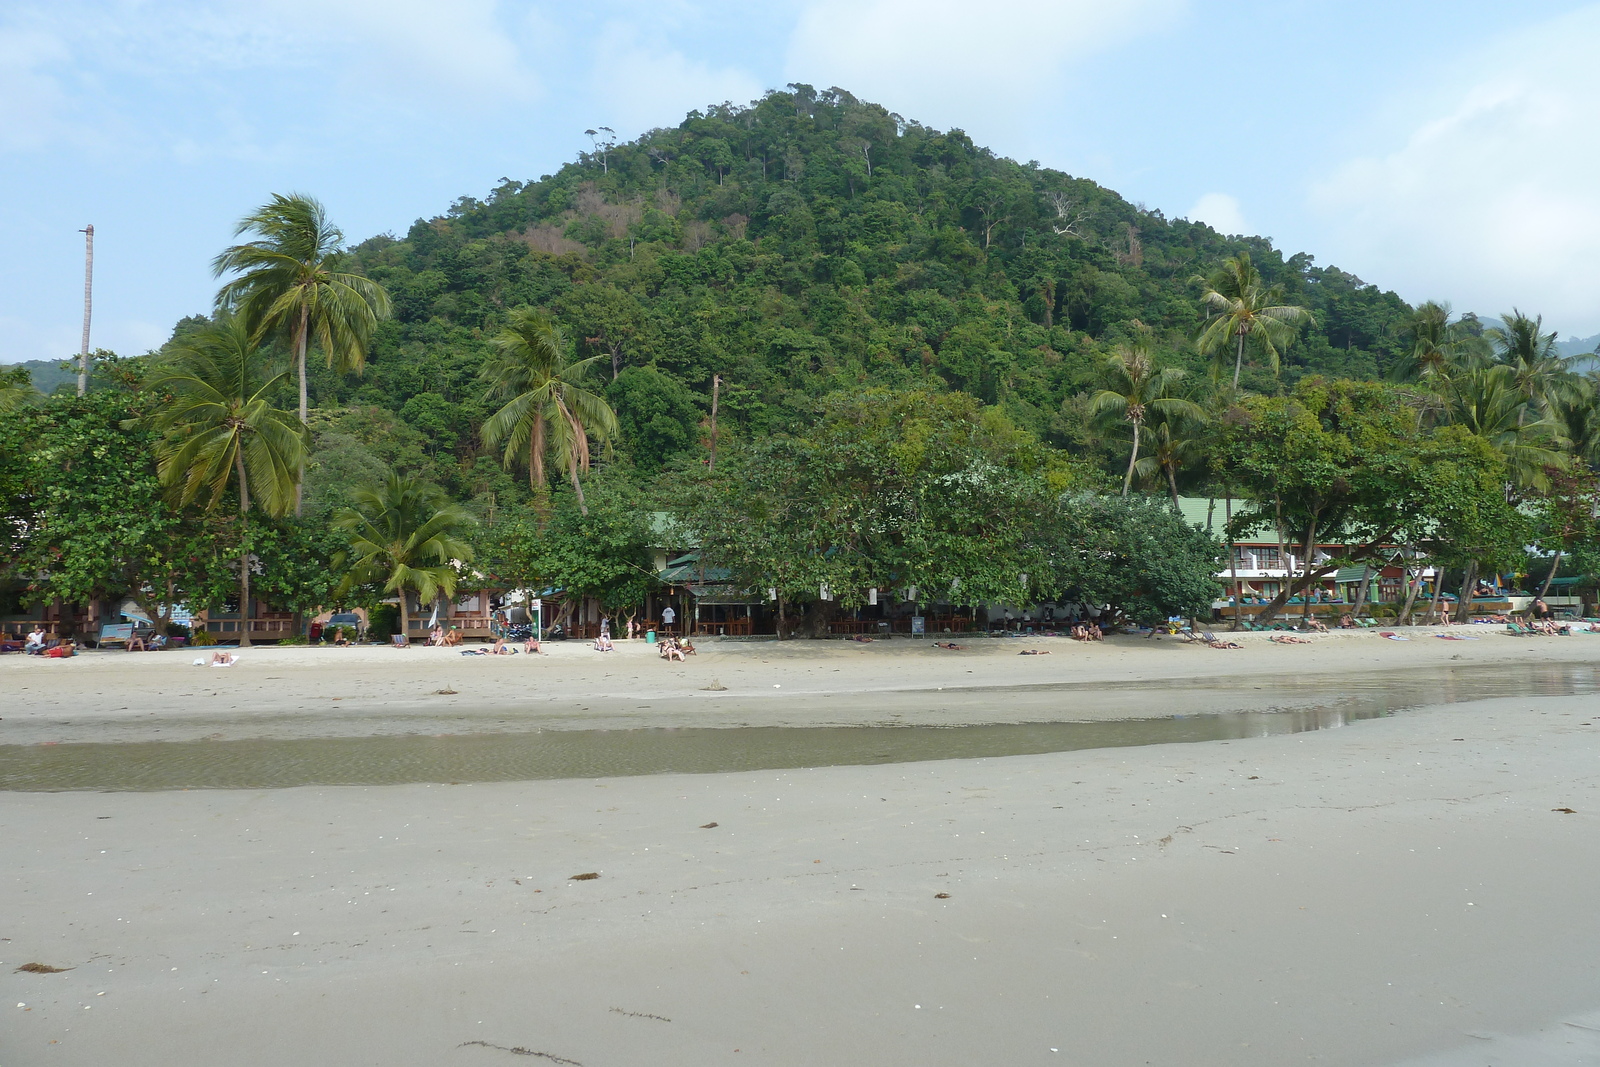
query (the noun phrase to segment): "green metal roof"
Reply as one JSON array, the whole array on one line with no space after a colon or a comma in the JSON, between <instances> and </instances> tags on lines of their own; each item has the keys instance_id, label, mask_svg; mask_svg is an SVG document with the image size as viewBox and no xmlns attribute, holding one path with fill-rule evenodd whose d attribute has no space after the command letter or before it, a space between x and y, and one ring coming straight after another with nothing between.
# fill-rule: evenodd
<instances>
[{"instance_id":1,"label":"green metal roof","mask_svg":"<svg viewBox=\"0 0 1600 1067\"><path fill-rule=\"evenodd\" d=\"M1223 528L1226 521L1226 503L1224 498L1207 498L1180 496L1178 500L1180 512L1185 521L1224 540ZM1261 525L1238 538L1235 544L1256 544L1277 546L1278 542L1277 534L1269 526ZM1235 512L1243 507L1245 502L1235 497L1233 504Z\"/></svg>"}]
</instances>

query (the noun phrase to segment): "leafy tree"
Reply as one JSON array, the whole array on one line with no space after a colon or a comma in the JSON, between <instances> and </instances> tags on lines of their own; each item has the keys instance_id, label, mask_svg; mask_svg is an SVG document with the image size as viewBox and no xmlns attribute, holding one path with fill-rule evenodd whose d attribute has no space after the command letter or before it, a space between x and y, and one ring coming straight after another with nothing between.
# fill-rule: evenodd
<instances>
[{"instance_id":1,"label":"leafy tree","mask_svg":"<svg viewBox=\"0 0 1600 1067\"><path fill-rule=\"evenodd\" d=\"M211 326L191 332L164 352L148 388L163 398L151 421L161 438L156 450L160 480L180 507L202 500L205 508L213 511L231 491L240 519L238 580L241 621L249 618L251 562L250 515L253 506L271 517L283 516L295 506L305 451L305 423L275 406L272 399L286 376L265 362L245 321L224 313ZM248 627L241 624L241 645L250 644Z\"/></svg>"},{"instance_id":2,"label":"leafy tree","mask_svg":"<svg viewBox=\"0 0 1600 1067\"><path fill-rule=\"evenodd\" d=\"M508 467L526 449L531 487L537 500L544 500L548 487L544 468L546 452L553 447L559 463L566 466L581 513L587 510L579 475L590 469L590 437L606 442L617 432L617 417L603 397L589 389L585 377L598 356L574 361L568 358L565 342L558 328L549 318L526 307L511 312L507 326L493 340L494 356L484 367L483 378L490 383L490 396L507 400L486 422L482 431L486 444L504 447L504 461Z\"/></svg>"},{"instance_id":3,"label":"leafy tree","mask_svg":"<svg viewBox=\"0 0 1600 1067\"><path fill-rule=\"evenodd\" d=\"M1282 287L1266 285L1246 250L1237 255L1226 259L1219 270L1208 277L1197 276L1191 280L1203 285L1202 304L1213 316L1201 332L1198 343L1202 352L1222 355L1228 346L1234 348L1235 362L1232 385L1238 389L1246 344L1251 343L1268 361L1276 374L1279 365L1280 351L1293 338L1295 328L1312 320L1307 308L1283 303Z\"/></svg>"},{"instance_id":4,"label":"leafy tree","mask_svg":"<svg viewBox=\"0 0 1600 1067\"><path fill-rule=\"evenodd\" d=\"M348 538L348 551L335 559L350 568L339 590L346 591L358 584L379 584L384 592L398 596L401 633L409 633L408 594L414 591L422 604L455 595L458 565L472 562L474 552L465 539L475 520L463 507L450 503L441 490L412 476L392 474L381 485L361 488L352 493L352 506L335 511L331 523Z\"/></svg>"},{"instance_id":5,"label":"leafy tree","mask_svg":"<svg viewBox=\"0 0 1600 1067\"><path fill-rule=\"evenodd\" d=\"M784 436L728 450L714 471L700 471L686 481L686 522L700 534L703 563L730 570L733 583L745 589L776 589L781 605L806 604L813 629L820 629L832 605L859 606L872 588L915 588L922 603L1026 602L1053 585L1047 526L1051 495L1073 481L1072 471L1054 464L1036 442L1001 413L960 394L871 392L824 397L820 418L804 437Z\"/></svg>"},{"instance_id":6,"label":"leafy tree","mask_svg":"<svg viewBox=\"0 0 1600 1067\"><path fill-rule=\"evenodd\" d=\"M1055 515L1054 529L1059 563L1056 578L1067 597L1113 605L1134 622L1153 624L1178 615L1194 618L1209 618L1212 602L1221 591L1215 575L1223 551L1217 540L1153 499L1144 497L1118 498L1082 493L1062 497Z\"/></svg>"},{"instance_id":7,"label":"leafy tree","mask_svg":"<svg viewBox=\"0 0 1600 1067\"><path fill-rule=\"evenodd\" d=\"M382 286L359 274L341 270L343 233L329 222L323 205L308 196L274 194L270 202L239 222L234 235L255 234L258 239L227 248L214 259L213 270L217 276L235 274L217 294L218 308L239 314L258 342L271 332L286 333L292 347L299 392L299 417L303 424L308 418L307 349L313 338L330 362L352 371L364 367L368 343L377 321L390 315L390 298Z\"/></svg>"},{"instance_id":8,"label":"leafy tree","mask_svg":"<svg viewBox=\"0 0 1600 1067\"><path fill-rule=\"evenodd\" d=\"M702 415L698 398L676 378L650 367L629 367L607 389L606 395L616 412L620 439L631 443L633 461L644 471L655 472L673 458L694 448L697 442L697 426Z\"/></svg>"},{"instance_id":9,"label":"leafy tree","mask_svg":"<svg viewBox=\"0 0 1600 1067\"><path fill-rule=\"evenodd\" d=\"M1509 369L1516 386L1530 401L1532 409L1523 416L1546 414L1556 398L1569 392L1572 378L1556 348L1557 334L1542 332L1542 316L1530 317L1514 309L1503 317L1504 326L1487 330L1484 337L1493 344L1496 362Z\"/></svg>"}]
</instances>

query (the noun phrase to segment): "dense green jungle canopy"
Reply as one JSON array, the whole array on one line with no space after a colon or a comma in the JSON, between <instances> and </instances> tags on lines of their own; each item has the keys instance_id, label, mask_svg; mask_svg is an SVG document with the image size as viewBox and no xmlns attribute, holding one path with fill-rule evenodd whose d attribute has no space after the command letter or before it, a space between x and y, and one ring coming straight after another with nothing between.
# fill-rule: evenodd
<instances>
[{"instance_id":1,"label":"dense green jungle canopy","mask_svg":"<svg viewBox=\"0 0 1600 1067\"><path fill-rule=\"evenodd\" d=\"M718 428L724 440L759 437L807 424L821 396L868 387L967 391L1052 445L1080 450L1113 468L1125 446L1099 440L1070 399L1097 385L1105 353L1144 325L1164 362L1199 369L1206 364L1193 345L1202 314L1192 276L1247 248L1267 281L1316 314L1285 355L1281 382L1263 366L1247 367L1244 385L1271 393L1310 373L1365 378L1384 376L1402 348L1395 325L1410 310L1398 297L1304 255L1283 256L1267 239L1223 236L1201 223L1168 219L1088 180L998 157L959 131L935 131L836 89L820 92L799 84L748 106L722 105L626 144L605 144L534 183L505 180L483 200L464 196L444 216L416 222L403 238L376 236L353 249L358 266L392 292L396 318L382 326L363 377L320 370L313 381L317 451L310 492L382 462L422 468L462 500L513 489L514 480L475 438L488 409L477 374L508 309L527 304L550 310L583 355L598 354L622 428L618 453L646 474L702 447L714 375L722 376Z\"/></svg>"}]
</instances>

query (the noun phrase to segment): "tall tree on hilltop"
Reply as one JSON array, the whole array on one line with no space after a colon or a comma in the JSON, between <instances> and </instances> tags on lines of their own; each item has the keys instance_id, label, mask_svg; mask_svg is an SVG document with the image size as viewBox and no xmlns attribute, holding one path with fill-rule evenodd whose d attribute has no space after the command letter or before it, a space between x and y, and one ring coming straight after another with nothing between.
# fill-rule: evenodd
<instances>
[{"instance_id":1,"label":"tall tree on hilltop","mask_svg":"<svg viewBox=\"0 0 1600 1067\"><path fill-rule=\"evenodd\" d=\"M329 365L359 372L364 366L370 338L377 321L391 315L390 297L381 285L361 275L340 271L342 232L328 220L323 204L308 196L274 194L271 201L239 222L234 236L253 234L257 239L225 249L212 261L215 276L236 275L218 291L217 306L238 313L257 342L272 332L286 335L292 347L299 392L299 417L304 424L308 414L306 361L308 347L313 341L325 352ZM302 469L296 483L295 513L300 514Z\"/></svg>"},{"instance_id":2,"label":"tall tree on hilltop","mask_svg":"<svg viewBox=\"0 0 1600 1067\"><path fill-rule=\"evenodd\" d=\"M358 488L352 492L353 505L334 512L331 522L349 536L352 562L345 588L355 584L381 583L385 592L398 595L401 633L409 634L408 593L417 592L420 605L454 595L457 578L454 563L470 563L474 553L463 537L475 521L463 507L449 502L443 491L412 476L390 474L382 485Z\"/></svg>"},{"instance_id":3,"label":"tall tree on hilltop","mask_svg":"<svg viewBox=\"0 0 1600 1067\"><path fill-rule=\"evenodd\" d=\"M1291 340L1297 327L1313 320L1310 311L1303 307L1282 304L1283 292L1279 286L1266 286L1246 250L1226 260L1210 277L1196 276L1190 280L1204 286L1201 300L1211 318L1200 334L1198 342L1201 351L1222 360L1230 344L1234 350L1235 364L1232 381L1234 389L1238 388L1247 341L1263 354L1276 374L1282 349Z\"/></svg>"},{"instance_id":4,"label":"tall tree on hilltop","mask_svg":"<svg viewBox=\"0 0 1600 1067\"><path fill-rule=\"evenodd\" d=\"M203 499L206 508L216 508L230 487L237 493L240 520L239 581L241 645L249 646L250 560L249 516L253 507L275 517L285 515L295 504L306 451L305 423L271 401L287 374L263 363L250 330L241 319L222 313L215 322L192 331L164 353L148 389L168 397L151 422L162 438L157 448L158 475L179 506Z\"/></svg>"},{"instance_id":5,"label":"tall tree on hilltop","mask_svg":"<svg viewBox=\"0 0 1600 1067\"><path fill-rule=\"evenodd\" d=\"M548 513L548 483L545 469L546 453L553 449L558 463L566 467L582 513L588 514L579 475L591 469L590 438L605 444L618 432L617 416L603 397L589 388L586 375L601 355L571 361L560 329L546 316L524 306L509 313L507 326L490 342L494 353L481 372L489 387L488 398L506 400L481 428L484 442L492 447L503 447L503 461L508 466L525 453L528 462L530 484L542 513Z\"/></svg>"},{"instance_id":6,"label":"tall tree on hilltop","mask_svg":"<svg viewBox=\"0 0 1600 1067\"><path fill-rule=\"evenodd\" d=\"M1184 376L1182 369L1158 367L1146 342L1119 346L1105 361L1104 372L1108 387L1096 393L1090 401L1090 413L1096 415L1114 414L1124 417L1132 426L1132 444L1121 495L1127 496L1135 473L1141 442L1141 431L1148 416L1153 413L1168 419L1185 417L1198 420L1204 417L1201 409L1191 401L1172 396L1170 391Z\"/></svg>"}]
</instances>

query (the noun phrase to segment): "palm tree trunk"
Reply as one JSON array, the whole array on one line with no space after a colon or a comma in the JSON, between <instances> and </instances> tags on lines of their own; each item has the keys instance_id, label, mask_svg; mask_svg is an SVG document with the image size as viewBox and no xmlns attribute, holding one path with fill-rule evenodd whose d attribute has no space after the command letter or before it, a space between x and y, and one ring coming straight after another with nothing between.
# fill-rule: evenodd
<instances>
[{"instance_id":1,"label":"palm tree trunk","mask_svg":"<svg viewBox=\"0 0 1600 1067\"><path fill-rule=\"evenodd\" d=\"M409 620L407 591L402 587L399 591L400 633L409 641Z\"/></svg>"},{"instance_id":2,"label":"palm tree trunk","mask_svg":"<svg viewBox=\"0 0 1600 1067\"><path fill-rule=\"evenodd\" d=\"M1140 420L1133 420L1133 439L1129 462L1121 495L1126 498L1129 492L1140 445L1140 436L1141 424Z\"/></svg>"},{"instance_id":3,"label":"palm tree trunk","mask_svg":"<svg viewBox=\"0 0 1600 1067\"><path fill-rule=\"evenodd\" d=\"M1441 618L1441 611L1443 592L1443 567L1435 562L1435 588L1429 610L1426 618L1430 619Z\"/></svg>"},{"instance_id":4,"label":"palm tree trunk","mask_svg":"<svg viewBox=\"0 0 1600 1067\"><path fill-rule=\"evenodd\" d=\"M1356 593L1354 605L1358 613L1365 606L1374 569L1369 565L1365 565L1363 576Z\"/></svg>"},{"instance_id":5,"label":"palm tree trunk","mask_svg":"<svg viewBox=\"0 0 1600 1067\"><path fill-rule=\"evenodd\" d=\"M1551 566L1550 570L1541 586L1538 596L1541 600L1546 596L1551 585L1558 571L1563 554L1563 550L1558 548Z\"/></svg>"},{"instance_id":6,"label":"palm tree trunk","mask_svg":"<svg viewBox=\"0 0 1600 1067\"><path fill-rule=\"evenodd\" d=\"M578 462L575 454L569 461L569 473L571 482L575 491L581 514L587 517L588 511L578 472Z\"/></svg>"},{"instance_id":7,"label":"palm tree trunk","mask_svg":"<svg viewBox=\"0 0 1600 1067\"><path fill-rule=\"evenodd\" d=\"M1317 526L1317 515L1313 513L1309 523L1304 547L1305 553L1302 571L1304 583L1302 590L1303 610L1303 624L1308 623L1311 617L1311 576L1314 566L1313 559L1317 543L1315 537Z\"/></svg>"},{"instance_id":8,"label":"palm tree trunk","mask_svg":"<svg viewBox=\"0 0 1600 1067\"><path fill-rule=\"evenodd\" d=\"M249 504L248 480L241 449L235 452L236 470L239 483L241 527L239 573L239 647L250 647L250 553L248 520Z\"/></svg>"},{"instance_id":9,"label":"palm tree trunk","mask_svg":"<svg viewBox=\"0 0 1600 1067\"><path fill-rule=\"evenodd\" d=\"M1235 372L1233 378L1233 388L1237 392L1242 369L1242 360L1245 341L1245 334L1241 331L1238 335Z\"/></svg>"},{"instance_id":10,"label":"palm tree trunk","mask_svg":"<svg viewBox=\"0 0 1600 1067\"><path fill-rule=\"evenodd\" d=\"M306 359L309 325L309 306L302 305L300 319L296 334L295 342L299 400L299 415L303 427L308 424L308 388L306 366ZM298 469L295 493L295 517L300 517L302 513L305 459L302 455Z\"/></svg>"},{"instance_id":11,"label":"palm tree trunk","mask_svg":"<svg viewBox=\"0 0 1600 1067\"><path fill-rule=\"evenodd\" d=\"M1179 496L1175 476L1175 465L1167 464L1166 471L1172 505L1175 514L1182 515L1181 508L1179 504Z\"/></svg>"}]
</instances>

